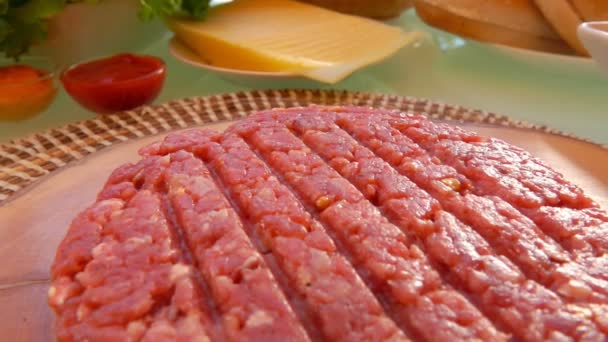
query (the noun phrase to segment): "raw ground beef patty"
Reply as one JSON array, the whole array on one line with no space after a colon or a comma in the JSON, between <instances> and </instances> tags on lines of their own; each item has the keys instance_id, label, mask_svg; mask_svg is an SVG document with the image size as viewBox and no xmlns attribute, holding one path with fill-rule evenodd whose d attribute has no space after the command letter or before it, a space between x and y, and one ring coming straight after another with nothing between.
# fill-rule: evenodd
<instances>
[{"instance_id":1,"label":"raw ground beef patty","mask_svg":"<svg viewBox=\"0 0 608 342\"><path fill-rule=\"evenodd\" d=\"M56 253L48 301L57 314L56 333L59 341L447 341L606 341L608 334L608 214L578 188L542 162L517 147L418 116L358 107L312 107L272 110L255 114L224 131L192 130L169 135L165 140L142 149L140 162L121 166L112 174L93 205L77 216Z\"/></svg>"}]
</instances>

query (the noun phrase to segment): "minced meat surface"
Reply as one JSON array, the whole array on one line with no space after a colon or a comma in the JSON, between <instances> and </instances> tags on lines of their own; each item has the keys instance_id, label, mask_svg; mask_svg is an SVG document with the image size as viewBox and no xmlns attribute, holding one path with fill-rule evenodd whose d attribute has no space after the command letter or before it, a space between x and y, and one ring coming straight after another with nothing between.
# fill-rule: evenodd
<instances>
[{"instance_id":1,"label":"minced meat surface","mask_svg":"<svg viewBox=\"0 0 608 342\"><path fill-rule=\"evenodd\" d=\"M259 112L221 132L194 130L176 133L141 150L142 160L119 168L111 175L94 204L76 217L56 253L48 301L57 314L56 333L58 341L227 341L605 341L608 337L608 214L576 186L529 153L499 140L482 137L454 126L433 123L422 116L358 107L310 107Z\"/></svg>"}]
</instances>

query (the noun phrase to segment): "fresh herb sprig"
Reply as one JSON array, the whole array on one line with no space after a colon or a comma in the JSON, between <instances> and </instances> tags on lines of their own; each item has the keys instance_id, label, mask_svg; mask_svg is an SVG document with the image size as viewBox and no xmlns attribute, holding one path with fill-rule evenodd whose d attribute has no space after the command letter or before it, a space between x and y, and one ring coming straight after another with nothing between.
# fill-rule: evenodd
<instances>
[{"instance_id":1,"label":"fresh herb sprig","mask_svg":"<svg viewBox=\"0 0 608 342\"><path fill-rule=\"evenodd\" d=\"M54 15L61 11L65 5L64 1L60 0L0 0L0 51L4 53L7 57L16 58L28 51L29 47L33 44L46 39L47 33L47 20Z\"/></svg>"}]
</instances>

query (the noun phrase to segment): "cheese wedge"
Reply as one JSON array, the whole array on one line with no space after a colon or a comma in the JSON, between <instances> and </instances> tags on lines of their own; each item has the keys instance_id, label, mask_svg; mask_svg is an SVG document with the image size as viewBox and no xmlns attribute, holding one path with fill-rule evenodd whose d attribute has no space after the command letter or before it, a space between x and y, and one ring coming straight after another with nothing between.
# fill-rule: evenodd
<instances>
[{"instance_id":1,"label":"cheese wedge","mask_svg":"<svg viewBox=\"0 0 608 342\"><path fill-rule=\"evenodd\" d=\"M415 32L407 33L398 28L368 19L338 13L311 5L289 0L236 0L236 1L212 8L203 21L193 21L180 19L168 19L168 25L180 41L196 52L209 64L220 67L254 71L285 71L304 76L326 83L335 83L346 77L359 68L379 61L389 56L408 44L417 40L422 34Z\"/></svg>"}]
</instances>

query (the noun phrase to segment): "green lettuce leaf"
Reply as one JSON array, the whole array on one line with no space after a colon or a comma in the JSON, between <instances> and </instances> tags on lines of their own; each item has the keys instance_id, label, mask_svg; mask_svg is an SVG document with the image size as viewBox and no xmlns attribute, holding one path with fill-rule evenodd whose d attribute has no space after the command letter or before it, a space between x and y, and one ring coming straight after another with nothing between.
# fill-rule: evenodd
<instances>
[{"instance_id":1,"label":"green lettuce leaf","mask_svg":"<svg viewBox=\"0 0 608 342\"><path fill-rule=\"evenodd\" d=\"M11 58L18 59L18 57L27 52L32 44L42 41L47 38L47 24L42 20L27 20L17 17L0 18L0 50L4 53L6 57Z\"/></svg>"},{"instance_id":2,"label":"green lettuce leaf","mask_svg":"<svg viewBox=\"0 0 608 342\"><path fill-rule=\"evenodd\" d=\"M66 5L65 0L0 0L0 52L3 52L7 57L16 59L29 50L30 46L47 38L47 20L61 11Z\"/></svg>"}]
</instances>

